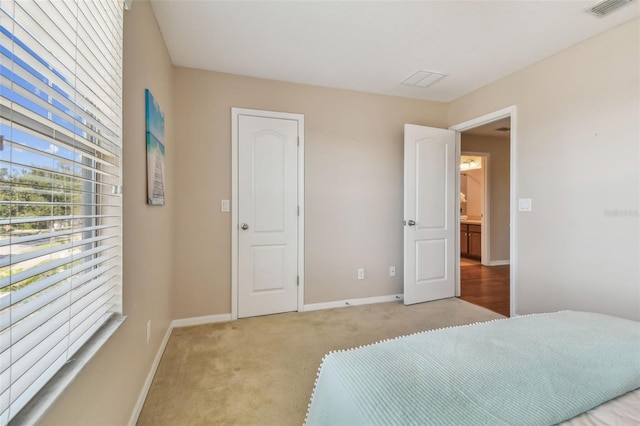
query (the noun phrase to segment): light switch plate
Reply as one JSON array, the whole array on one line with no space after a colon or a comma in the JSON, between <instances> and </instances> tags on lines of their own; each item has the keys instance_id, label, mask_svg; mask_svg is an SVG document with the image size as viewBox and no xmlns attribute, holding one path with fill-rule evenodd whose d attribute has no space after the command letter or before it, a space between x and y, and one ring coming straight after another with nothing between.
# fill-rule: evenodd
<instances>
[{"instance_id":1,"label":"light switch plate","mask_svg":"<svg viewBox=\"0 0 640 426\"><path fill-rule=\"evenodd\" d=\"M230 205L229 200L221 200L221 212L229 212L230 210Z\"/></svg>"},{"instance_id":2,"label":"light switch plate","mask_svg":"<svg viewBox=\"0 0 640 426\"><path fill-rule=\"evenodd\" d=\"M518 211L528 211L526 212L532 211L532 200L529 198L522 198L518 199Z\"/></svg>"}]
</instances>

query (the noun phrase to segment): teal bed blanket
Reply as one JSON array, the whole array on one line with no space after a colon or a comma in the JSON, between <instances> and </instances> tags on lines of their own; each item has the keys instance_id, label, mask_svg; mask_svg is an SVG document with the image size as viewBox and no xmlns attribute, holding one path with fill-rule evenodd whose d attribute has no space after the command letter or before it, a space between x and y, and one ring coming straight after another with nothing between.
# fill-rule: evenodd
<instances>
[{"instance_id":1,"label":"teal bed blanket","mask_svg":"<svg viewBox=\"0 0 640 426\"><path fill-rule=\"evenodd\" d=\"M397 338L350 350L329 353L323 360L309 406L306 425L551 425L564 421L634 389L640 388L640 323L600 314L564 311L550 314L538 314L425 332Z\"/></svg>"}]
</instances>

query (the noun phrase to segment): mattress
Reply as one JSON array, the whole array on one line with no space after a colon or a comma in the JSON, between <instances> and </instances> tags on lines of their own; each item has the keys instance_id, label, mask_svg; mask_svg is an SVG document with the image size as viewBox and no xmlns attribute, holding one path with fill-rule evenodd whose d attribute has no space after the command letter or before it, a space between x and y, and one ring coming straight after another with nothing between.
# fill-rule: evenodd
<instances>
[{"instance_id":1,"label":"mattress","mask_svg":"<svg viewBox=\"0 0 640 426\"><path fill-rule=\"evenodd\" d=\"M325 357L319 371L306 419L307 425L446 424L502 425L525 424L548 425L567 421L593 409L613 399L640 388L640 323L600 314L565 311L556 313L524 316L459 327L429 331L402 337L351 350L331 353ZM575 418L573 425L597 424L593 413L588 413L581 419Z\"/></svg>"}]
</instances>

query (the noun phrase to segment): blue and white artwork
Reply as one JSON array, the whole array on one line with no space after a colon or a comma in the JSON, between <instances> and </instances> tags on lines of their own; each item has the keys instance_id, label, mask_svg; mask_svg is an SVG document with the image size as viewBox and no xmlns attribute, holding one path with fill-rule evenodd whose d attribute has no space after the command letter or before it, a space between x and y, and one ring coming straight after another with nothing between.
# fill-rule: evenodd
<instances>
[{"instance_id":1,"label":"blue and white artwork","mask_svg":"<svg viewBox=\"0 0 640 426\"><path fill-rule=\"evenodd\" d=\"M148 204L153 205L165 205L165 200L164 182L165 176L165 157L164 134L164 114L158 104L149 90L145 88L146 104L146 135L147 157L147 174Z\"/></svg>"}]
</instances>

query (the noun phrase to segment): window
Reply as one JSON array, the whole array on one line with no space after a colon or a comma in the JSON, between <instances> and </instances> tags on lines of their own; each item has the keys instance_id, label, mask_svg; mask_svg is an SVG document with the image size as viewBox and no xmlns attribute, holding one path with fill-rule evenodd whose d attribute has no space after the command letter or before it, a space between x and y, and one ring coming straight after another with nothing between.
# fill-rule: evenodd
<instances>
[{"instance_id":1,"label":"window","mask_svg":"<svg viewBox=\"0 0 640 426\"><path fill-rule=\"evenodd\" d=\"M121 177L122 5L117 0L0 0L0 425L7 424L109 318L121 315Z\"/></svg>"}]
</instances>

